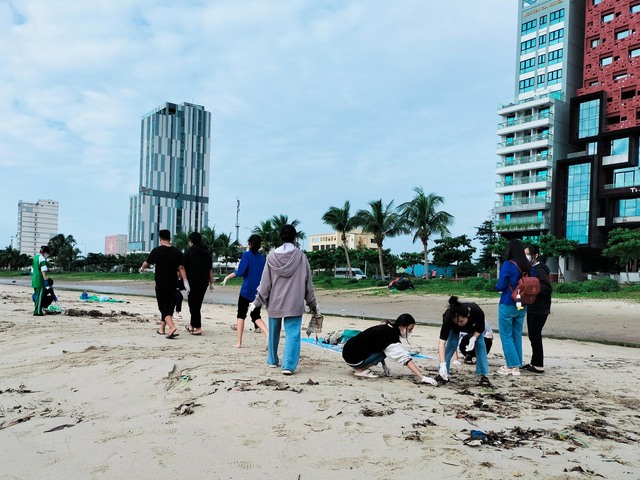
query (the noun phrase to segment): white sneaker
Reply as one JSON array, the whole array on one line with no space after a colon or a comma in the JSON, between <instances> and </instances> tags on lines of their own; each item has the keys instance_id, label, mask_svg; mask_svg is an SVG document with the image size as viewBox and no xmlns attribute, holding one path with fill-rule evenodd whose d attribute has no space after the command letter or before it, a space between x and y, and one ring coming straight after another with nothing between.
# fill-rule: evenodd
<instances>
[{"instance_id":1,"label":"white sneaker","mask_svg":"<svg viewBox=\"0 0 640 480\"><path fill-rule=\"evenodd\" d=\"M283 369L282 372L285 375L292 375L293 372L291 370Z\"/></svg>"},{"instance_id":2,"label":"white sneaker","mask_svg":"<svg viewBox=\"0 0 640 480\"><path fill-rule=\"evenodd\" d=\"M268 367L272 368L276 368L279 366L276 364L268 364Z\"/></svg>"}]
</instances>

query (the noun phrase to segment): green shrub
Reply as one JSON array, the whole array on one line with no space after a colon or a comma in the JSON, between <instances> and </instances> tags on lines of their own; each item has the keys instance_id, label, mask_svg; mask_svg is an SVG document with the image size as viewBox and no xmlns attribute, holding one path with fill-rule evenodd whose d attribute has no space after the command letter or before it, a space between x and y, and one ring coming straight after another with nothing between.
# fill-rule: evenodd
<instances>
[{"instance_id":1,"label":"green shrub","mask_svg":"<svg viewBox=\"0 0 640 480\"><path fill-rule=\"evenodd\" d=\"M481 290L485 290L486 286L487 286L488 280L482 277L471 277L463 280L463 284L468 288L472 290L480 291Z\"/></svg>"},{"instance_id":2,"label":"green shrub","mask_svg":"<svg viewBox=\"0 0 640 480\"><path fill-rule=\"evenodd\" d=\"M490 292L497 292L497 286L498 280L496 279L487 279L485 285L484 290Z\"/></svg>"},{"instance_id":3,"label":"green shrub","mask_svg":"<svg viewBox=\"0 0 640 480\"><path fill-rule=\"evenodd\" d=\"M601 279L593 280L589 281L579 282L580 290L582 292L612 292L620 290L620 286L618 282L610 278L603 278Z\"/></svg>"},{"instance_id":4,"label":"green shrub","mask_svg":"<svg viewBox=\"0 0 640 480\"><path fill-rule=\"evenodd\" d=\"M389 283L382 280L378 280L377 282L376 280L376 286L381 287L389 285L387 284Z\"/></svg>"},{"instance_id":5,"label":"green shrub","mask_svg":"<svg viewBox=\"0 0 640 480\"><path fill-rule=\"evenodd\" d=\"M565 282L553 284L554 293L579 293L580 289L576 282Z\"/></svg>"}]
</instances>

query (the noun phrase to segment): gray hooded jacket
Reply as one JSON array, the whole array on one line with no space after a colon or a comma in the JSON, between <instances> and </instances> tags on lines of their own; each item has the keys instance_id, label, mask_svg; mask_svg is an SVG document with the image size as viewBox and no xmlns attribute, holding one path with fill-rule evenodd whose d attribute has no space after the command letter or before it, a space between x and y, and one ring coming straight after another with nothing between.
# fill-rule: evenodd
<instances>
[{"instance_id":1,"label":"gray hooded jacket","mask_svg":"<svg viewBox=\"0 0 640 480\"><path fill-rule=\"evenodd\" d=\"M312 274L308 260L302 251L291 244L287 244L271 252L268 256L254 302L255 306L265 306L270 318L276 318L302 316L305 310L305 303L312 309L316 309L316 302L312 280Z\"/></svg>"}]
</instances>

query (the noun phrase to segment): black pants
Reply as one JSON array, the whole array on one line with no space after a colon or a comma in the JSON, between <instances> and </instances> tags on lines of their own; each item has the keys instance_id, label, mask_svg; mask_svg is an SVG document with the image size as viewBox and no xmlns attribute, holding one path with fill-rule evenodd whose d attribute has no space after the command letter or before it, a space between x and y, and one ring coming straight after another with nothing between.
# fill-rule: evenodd
<instances>
[{"instance_id":1,"label":"black pants","mask_svg":"<svg viewBox=\"0 0 640 480\"><path fill-rule=\"evenodd\" d=\"M542 337L542 330L547 320L548 314L527 313L527 324L528 334L532 349L532 355L530 364L539 367L544 367L544 359Z\"/></svg>"},{"instance_id":2,"label":"black pants","mask_svg":"<svg viewBox=\"0 0 640 480\"><path fill-rule=\"evenodd\" d=\"M459 347L460 352L464 356L466 360L469 360L476 357L476 353L475 348L470 352L466 352L466 347L468 346L470 339L472 335L465 335L460 342ZM490 351L492 346L492 338L485 338L485 343L487 355Z\"/></svg>"},{"instance_id":3,"label":"black pants","mask_svg":"<svg viewBox=\"0 0 640 480\"><path fill-rule=\"evenodd\" d=\"M190 314L190 324L193 329L201 329L201 308L207 288L207 284L201 285L197 285L190 284L191 289L188 296L188 302Z\"/></svg>"},{"instance_id":4,"label":"black pants","mask_svg":"<svg viewBox=\"0 0 640 480\"><path fill-rule=\"evenodd\" d=\"M180 290L176 289L176 293L175 296L176 300L175 311L179 313L181 312L181 309L183 300L183 296Z\"/></svg>"}]
</instances>

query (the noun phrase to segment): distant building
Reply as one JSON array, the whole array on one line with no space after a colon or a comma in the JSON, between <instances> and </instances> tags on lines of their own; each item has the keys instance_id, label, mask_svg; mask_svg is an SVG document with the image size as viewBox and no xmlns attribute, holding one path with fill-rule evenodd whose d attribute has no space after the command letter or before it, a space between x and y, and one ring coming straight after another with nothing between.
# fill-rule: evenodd
<instances>
[{"instance_id":1,"label":"distant building","mask_svg":"<svg viewBox=\"0 0 640 480\"><path fill-rule=\"evenodd\" d=\"M118 235L105 236L105 255L126 255L127 251L128 242L127 241L128 238L126 234L116 234Z\"/></svg>"},{"instance_id":2,"label":"distant building","mask_svg":"<svg viewBox=\"0 0 640 480\"><path fill-rule=\"evenodd\" d=\"M39 252L41 246L47 244L51 238L58 234L58 220L59 204L57 200L41 200L35 203L19 201L18 206L17 245L16 249L22 254L33 256Z\"/></svg>"},{"instance_id":3,"label":"distant building","mask_svg":"<svg viewBox=\"0 0 640 480\"><path fill-rule=\"evenodd\" d=\"M139 192L130 197L128 251L149 251L159 244L158 230L169 229L173 235L180 232L199 231L208 224L210 147L211 114L201 106L188 103L177 104L164 103L143 117L141 123L141 142Z\"/></svg>"},{"instance_id":4,"label":"distant building","mask_svg":"<svg viewBox=\"0 0 640 480\"><path fill-rule=\"evenodd\" d=\"M335 249L339 247L342 248L342 242L341 235L336 232L334 233L327 233L323 234L309 235L308 251L314 251ZM363 233L364 232L354 230L347 233L347 245L349 249L357 249L368 248L372 249L377 248L372 235Z\"/></svg>"}]
</instances>

